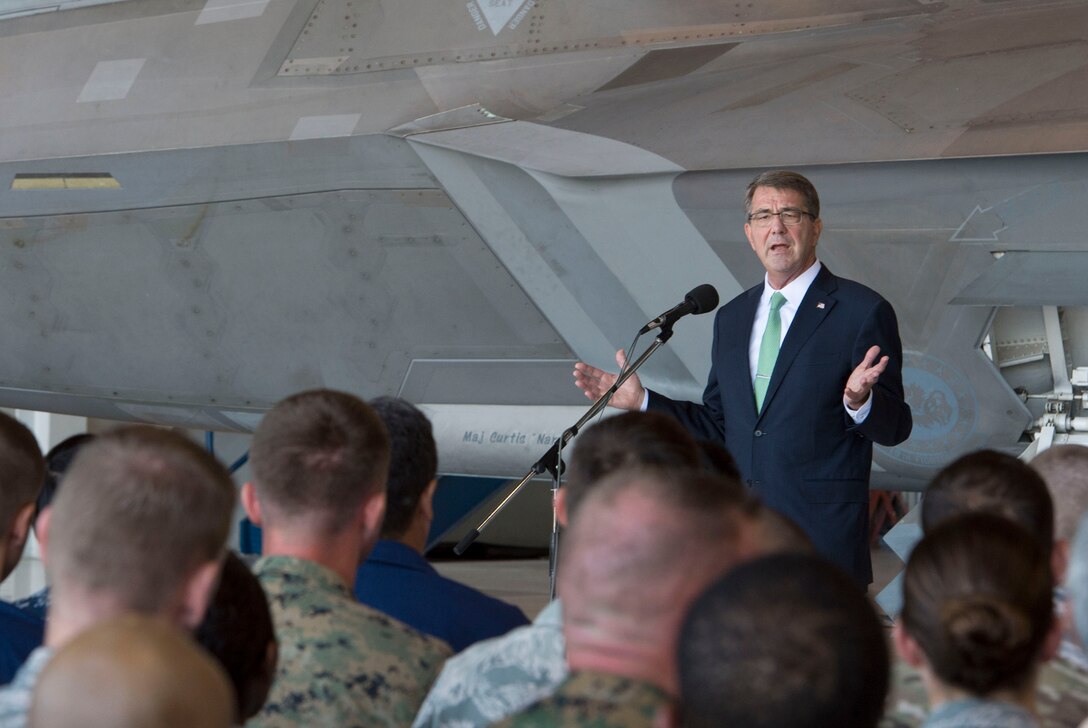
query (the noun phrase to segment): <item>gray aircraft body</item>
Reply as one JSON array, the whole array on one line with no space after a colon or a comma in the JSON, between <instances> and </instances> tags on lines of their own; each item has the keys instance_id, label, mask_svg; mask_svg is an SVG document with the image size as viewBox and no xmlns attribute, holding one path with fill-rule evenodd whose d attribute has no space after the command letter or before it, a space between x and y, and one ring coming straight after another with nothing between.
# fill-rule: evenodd
<instances>
[{"instance_id":1,"label":"gray aircraft body","mask_svg":"<svg viewBox=\"0 0 1088 728\"><path fill-rule=\"evenodd\" d=\"M576 359L606 367L639 327L703 282L716 286L724 301L762 279L762 267L744 239L743 192L755 172L772 167L793 167L813 179L823 198L821 258L833 271L877 289L896 306L905 350L904 380L916 425L908 442L875 455L874 485L912 488L961 451L987 446L1015 453L1055 440L1077 440L1088 383L1088 113L1088 3L1054 0L783 0L779 2L531 0L5 0L0 17L0 405L219 430L250 431L263 411L289 392L325 385L371 396L396 393L424 406L437 422L444 471L517 477L587 405L570 378ZM678 322L675 337L641 371L649 387L698 400L708 371L712 316Z\"/></svg>"}]
</instances>

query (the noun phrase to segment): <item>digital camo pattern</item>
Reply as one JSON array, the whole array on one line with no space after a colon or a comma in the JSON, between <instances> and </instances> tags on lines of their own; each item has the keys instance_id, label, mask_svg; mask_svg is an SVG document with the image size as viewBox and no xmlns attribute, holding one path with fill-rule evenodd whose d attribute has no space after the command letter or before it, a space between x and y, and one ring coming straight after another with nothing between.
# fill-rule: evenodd
<instances>
[{"instance_id":1,"label":"digital camo pattern","mask_svg":"<svg viewBox=\"0 0 1088 728\"><path fill-rule=\"evenodd\" d=\"M1044 664L1040 670L1036 698L1036 710L1042 728L1074 728L1088 717L1088 671L1082 658L1083 652L1072 643L1064 642L1059 656ZM896 660L893 667L892 690L888 703L888 710L880 724L881 728L914 728L923 724L928 715L928 700L920 673L901 660Z\"/></svg>"},{"instance_id":2,"label":"digital camo pattern","mask_svg":"<svg viewBox=\"0 0 1088 728\"><path fill-rule=\"evenodd\" d=\"M50 601L50 588L47 586L42 589L12 603L16 607L33 615L45 620Z\"/></svg>"},{"instance_id":3,"label":"digital camo pattern","mask_svg":"<svg viewBox=\"0 0 1088 728\"><path fill-rule=\"evenodd\" d=\"M356 726L409 726L429 688L451 650L444 642L421 634L386 615L356 602L349 588L336 574L313 562L276 556L258 560L254 570L267 593L279 644L279 664L271 693L262 711L246 725L250 728L348 728Z\"/></svg>"},{"instance_id":4,"label":"digital camo pattern","mask_svg":"<svg viewBox=\"0 0 1088 728\"><path fill-rule=\"evenodd\" d=\"M39 676L54 653L52 649L45 647L39 647L31 653L26 661L16 674L12 682L0 689L0 728L25 728L33 691Z\"/></svg>"},{"instance_id":5,"label":"digital camo pattern","mask_svg":"<svg viewBox=\"0 0 1088 728\"><path fill-rule=\"evenodd\" d=\"M477 643L448 660L420 710L413 728L475 728L492 724L551 694L569 674L565 659L565 644L561 629L562 613L560 601L556 599L549 603L530 625L514 629L505 635Z\"/></svg>"},{"instance_id":6,"label":"digital camo pattern","mask_svg":"<svg viewBox=\"0 0 1088 728\"><path fill-rule=\"evenodd\" d=\"M1039 728L1038 724L1030 713L1022 707L1005 702L976 699L966 699L943 704L923 723L923 728Z\"/></svg>"},{"instance_id":7,"label":"digital camo pattern","mask_svg":"<svg viewBox=\"0 0 1088 728\"><path fill-rule=\"evenodd\" d=\"M556 726L582 726L596 728L650 728L658 724L659 715L670 705L671 699L662 689L648 683L597 672L580 671L573 674L550 696L535 703L524 711L495 724L504 728L550 728Z\"/></svg>"}]
</instances>

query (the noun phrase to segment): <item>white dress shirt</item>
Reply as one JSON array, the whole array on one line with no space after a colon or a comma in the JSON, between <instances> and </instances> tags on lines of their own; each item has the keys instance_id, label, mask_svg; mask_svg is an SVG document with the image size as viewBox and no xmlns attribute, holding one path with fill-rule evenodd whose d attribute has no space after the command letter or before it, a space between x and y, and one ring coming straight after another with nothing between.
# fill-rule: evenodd
<instances>
[{"instance_id":1,"label":"white dress shirt","mask_svg":"<svg viewBox=\"0 0 1088 728\"><path fill-rule=\"evenodd\" d=\"M781 325L781 335L780 346L785 339L800 304L822 267L818 260L800 275L777 292L781 293L786 299L779 310ZM768 322L771 296L777 291L769 283L769 279L765 274L765 285L758 305L756 309L749 346L749 355L750 371L754 385L762 339Z\"/></svg>"},{"instance_id":2,"label":"white dress shirt","mask_svg":"<svg viewBox=\"0 0 1088 728\"><path fill-rule=\"evenodd\" d=\"M779 310L781 322L781 340L784 341L801 302L823 266L818 260L799 276L778 291L787 299ZM770 299L776 291L770 284L769 278L765 274L765 285L755 315L749 345L749 361L753 384L758 365L759 353L764 332L766 328L770 309ZM871 392L863 404L856 410L852 410L847 406L844 395L843 401L844 409L854 422L860 424L869 414L872 404Z\"/></svg>"},{"instance_id":3,"label":"white dress shirt","mask_svg":"<svg viewBox=\"0 0 1088 728\"><path fill-rule=\"evenodd\" d=\"M779 310L781 325L781 338L783 342L800 304L822 267L818 260L796 278L778 291L787 299ZM755 374L758 368L759 351L769 315L771 297L776 290L771 285L765 273L765 285L755 315L749 345L749 360L753 386ZM843 396L843 405L846 412L855 423L859 424L865 420L871 410L872 398L870 393L863 404L856 410L849 409ZM648 406L649 394L646 390L640 409L644 412Z\"/></svg>"}]
</instances>

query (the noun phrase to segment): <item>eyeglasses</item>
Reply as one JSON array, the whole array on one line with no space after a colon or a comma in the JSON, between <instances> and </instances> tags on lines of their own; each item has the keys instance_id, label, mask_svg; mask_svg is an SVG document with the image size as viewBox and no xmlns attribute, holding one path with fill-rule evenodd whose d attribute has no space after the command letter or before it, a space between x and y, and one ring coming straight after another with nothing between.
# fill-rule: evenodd
<instances>
[{"instance_id":1,"label":"eyeglasses","mask_svg":"<svg viewBox=\"0 0 1088 728\"><path fill-rule=\"evenodd\" d=\"M781 218L782 223L787 226L795 226L801 223L806 215L814 219L816 218L809 212L797 209L788 208L777 212L761 211L750 214L747 219L757 227L766 227L772 225L772 219L777 216Z\"/></svg>"}]
</instances>

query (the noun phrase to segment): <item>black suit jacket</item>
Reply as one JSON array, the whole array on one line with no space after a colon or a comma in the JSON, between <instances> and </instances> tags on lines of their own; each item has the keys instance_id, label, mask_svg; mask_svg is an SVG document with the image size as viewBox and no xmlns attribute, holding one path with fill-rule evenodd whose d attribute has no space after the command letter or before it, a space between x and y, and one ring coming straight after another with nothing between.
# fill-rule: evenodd
<instances>
[{"instance_id":1,"label":"black suit jacket","mask_svg":"<svg viewBox=\"0 0 1088 728\"><path fill-rule=\"evenodd\" d=\"M748 352L753 323L763 283L739 295L717 311L712 350L712 365L702 404L672 400L650 391L649 409L671 413L699 438L723 442L735 459L743 478L767 505L794 519L810 535L820 552L845 569L863 586L872 580L868 543L868 498L873 442L892 447L909 437L912 425L910 409L904 400L901 372L902 350L895 314L890 304L877 293L859 283L836 277L824 265L801 302L781 347L761 412L756 412ZM873 344L891 360L872 391L872 409L862 424L855 424L843 409L843 390L848 377Z\"/></svg>"}]
</instances>

